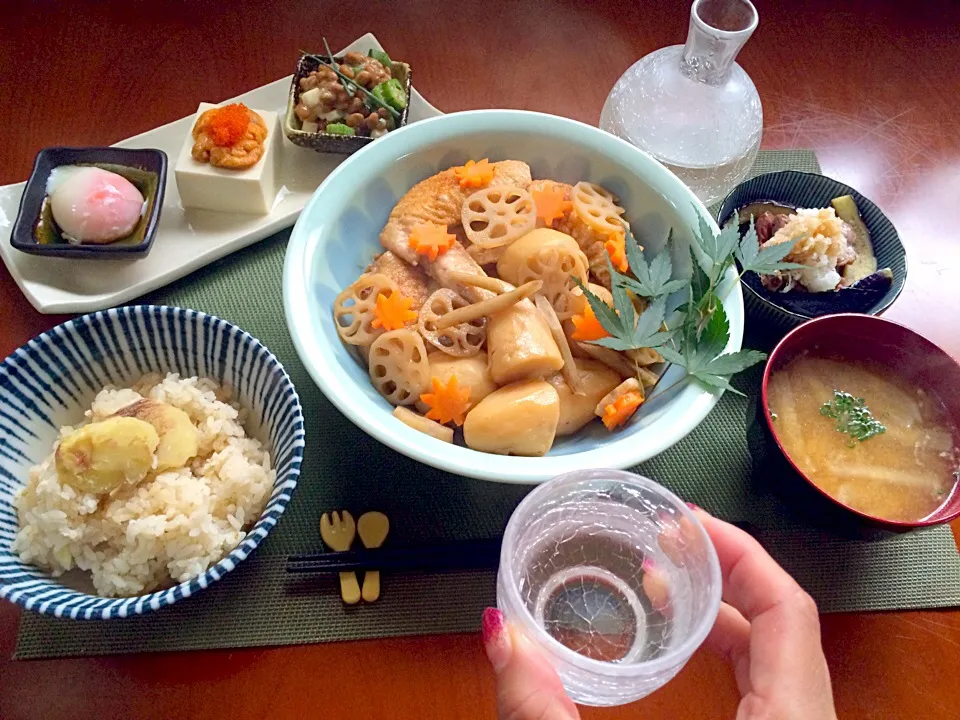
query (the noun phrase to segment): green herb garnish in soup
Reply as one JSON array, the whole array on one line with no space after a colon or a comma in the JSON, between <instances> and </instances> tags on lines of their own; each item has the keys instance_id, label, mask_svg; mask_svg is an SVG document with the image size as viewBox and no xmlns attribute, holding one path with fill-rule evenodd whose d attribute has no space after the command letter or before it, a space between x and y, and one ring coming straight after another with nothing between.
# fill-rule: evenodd
<instances>
[{"instance_id":1,"label":"green herb garnish in soup","mask_svg":"<svg viewBox=\"0 0 960 720\"><path fill-rule=\"evenodd\" d=\"M897 370L809 354L798 355L772 374L768 387L769 411L778 418L773 430L790 459L819 488L844 504L872 516L895 521L918 521L933 514L951 493L958 480L955 474L960 456L957 430L940 400L931 393L908 382Z\"/></svg>"},{"instance_id":2,"label":"green herb garnish in soup","mask_svg":"<svg viewBox=\"0 0 960 720\"><path fill-rule=\"evenodd\" d=\"M821 415L835 419L837 431L849 435L848 446L855 447L856 443L865 441L886 431L886 427L874 417L863 398L855 397L849 393L834 389L832 400L824 403L819 410Z\"/></svg>"}]
</instances>

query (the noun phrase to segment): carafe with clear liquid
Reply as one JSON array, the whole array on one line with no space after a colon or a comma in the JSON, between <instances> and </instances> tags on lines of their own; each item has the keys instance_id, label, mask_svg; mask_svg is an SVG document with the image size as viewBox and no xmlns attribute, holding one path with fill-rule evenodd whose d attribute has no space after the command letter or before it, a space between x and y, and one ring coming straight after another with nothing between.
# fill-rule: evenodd
<instances>
[{"instance_id":1,"label":"carafe with clear liquid","mask_svg":"<svg viewBox=\"0 0 960 720\"><path fill-rule=\"evenodd\" d=\"M653 156L681 179L706 206L721 199L747 176L759 148L762 132L762 108L757 90L746 72L734 60L759 23L757 11L749 0L695 0L692 5L687 43L663 48L640 59L622 75L607 98L601 114L600 127L630 142Z\"/></svg>"}]
</instances>

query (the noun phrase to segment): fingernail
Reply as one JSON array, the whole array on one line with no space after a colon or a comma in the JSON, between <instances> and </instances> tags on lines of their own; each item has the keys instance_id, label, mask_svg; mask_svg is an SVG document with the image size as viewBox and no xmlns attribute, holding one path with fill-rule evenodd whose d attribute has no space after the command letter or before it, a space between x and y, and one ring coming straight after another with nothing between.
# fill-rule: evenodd
<instances>
[{"instance_id":1,"label":"fingernail","mask_svg":"<svg viewBox=\"0 0 960 720\"><path fill-rule=\"evenodd\" d=\"M510 635L507 629L503 613L498 608L485 608L482 617L482 639L488 659L496 672L500 672L509 662L512 651Z\"/></svg>"},{"instance_id":2,"label":"fingernail","mask_svg":"<svg viewBox=\"0 0 960 720\"><path fill-rule=\"evenodd\" d=\"M653 560L649 557L644 559L643 566L644 574L641 581L643 589L654 609L665 614L672 613L670 598L669 578L663 573L658 571Z\"/></svg>"},{"instance_id":3,"label":"fingernail","mask_svg":"<svg viewBox=\"0 0 960 720\"><path fill-rule=\"evenodd\" d=\"M686 506L693 511L702 511L704 510L697 505L691 502L686 502Z\"/></svg>"}]
</instances>

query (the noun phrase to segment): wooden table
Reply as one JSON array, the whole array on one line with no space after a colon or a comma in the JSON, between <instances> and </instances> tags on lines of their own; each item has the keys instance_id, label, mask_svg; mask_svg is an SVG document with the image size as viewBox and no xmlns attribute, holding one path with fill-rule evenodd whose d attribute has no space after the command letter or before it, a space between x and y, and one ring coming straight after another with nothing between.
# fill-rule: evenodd
<instances>
[{"instance_id":1,"label":"wooden table","mask_svg":"<svg viewBox=\"0 0 960 720\"><path fill-rule=\"evenodd\" d=\"M625 2L573 0L457 2L446 0L387 2L263 0L259 2L76 2L59 4L22 2L4 9L0 52L0 184L24 180L37 150L50 145L104 145L193 113L199 100L219 101L291 73L300 48L320 49L323 33L336 48L372 29L393 56L411 62L419 90L443 111L490 107L529 108L596 123L609 87L634 60L659 47L685 40L689 2ZM905 292L887 316L916 328L960 359L956 312L960 281L950 273L960 266L960 140L955 126L960 107L960 6L950 0L923 2L758 2L760 27L739 58L758 86L765 110L764 148L815 148L825 173L853 185L886 209L909 249L910 273ZM0 718L34 718L312 717L475 718L493 714L493 686L477 636L455 635L267 649L185 653L12 663L19 611L0 602ZM823 636L842 718L956 718L960 712L960 611L830 615L823 618ZM738 699L731 670L708 652L699 652L673 683L641 702L619 709L585 709L584 718L733 718ZM0 268L0 357L62 319L36 313Z\"/></svg>"}]
</instances>

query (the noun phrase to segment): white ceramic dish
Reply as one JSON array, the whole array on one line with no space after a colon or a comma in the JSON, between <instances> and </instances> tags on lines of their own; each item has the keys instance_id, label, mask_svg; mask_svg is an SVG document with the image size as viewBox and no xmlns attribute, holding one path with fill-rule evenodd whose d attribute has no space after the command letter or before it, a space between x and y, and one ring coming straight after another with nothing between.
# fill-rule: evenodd
<instances>
[{"instance_id":1,"label":"white ceramic dish","mask_svg":"<svg viewBox=\"0 0 960 720\"><path fill-rule=\"evenodd\" d=\"M384 444L419 461L462 475L499 482L538 483L572 470L592 468L628 468L655 455L682 439L710 412L720 396L692 382L651 399L623 431L608 433L596 422L573 437L559 439L546 457L502 457L445 443L411 429L392 416L392 407L374 390L366 370L339 340L332 316L333 298L360 275L380 247L377 237L398 197L421 179L471 158L516 159L530 163L535 178L550 178L570 182L587 179L606 186L618 195L637 237L655 253L672 227L680 248L692 239L691 228L698 225L697 215L718 232L708 212L684 184L651 157L627 143L594 127L559 117L522 111L486 110L445 115L403 128L353 155L330 175L305 207L292 233L285 261L283 288L287 324L300 356L316 383L349 419ZM732 269L720 287L731 330L728 353L741 348L743 328L743 298ZM667 387L681 376L682 370L670 367L661 383ZM677 251L675 262L689 266L689 254Z\"/></svg>"},{"instance_id":2,"label":"white ceramic dish","mask_svg":"<svg viewBox=\"0 0 960 720\"><path fill-rule=\"evenodd\" d=\"M150 255L138 260L80 260L30 256L13 248L9 241L25 182L0 187L0 255L17 284L34 307L42 313L82 313L111 307L135 298L171 282L211 262L291 225L320 183L345 158L295 147L283 137L278 184L281 188L271 212L266 215L242 215L181 208L173 167L187 133L191 132L192 115L115 144L122 148L157 148L167 153L171 165L157 236ZM246 105L284 113L292 75L223 102L242 102ZM409 123L441 114L414 89L411 98ZM373 34L366 34L342 51L383 49Z\"/></svg>"}]
</instances>

